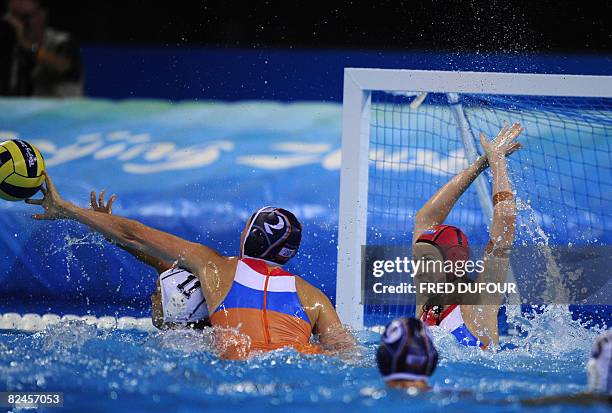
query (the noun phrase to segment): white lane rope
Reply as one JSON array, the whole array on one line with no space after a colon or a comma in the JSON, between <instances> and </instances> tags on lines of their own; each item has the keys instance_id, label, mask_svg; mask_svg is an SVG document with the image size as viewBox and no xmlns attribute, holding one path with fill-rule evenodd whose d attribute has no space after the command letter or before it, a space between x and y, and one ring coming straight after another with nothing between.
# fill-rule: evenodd
<instances>
[{"instance_id":1,"label":"white lane rope","mask_svg":"<svg viewBox=\"0 0 612 413\"><path fill-rule=\"evenodd\" d=\"M43 330L47 327L55 324L77 320L93 325L100 329L136 330L141 331L154 331L158 330L152 324L151 318L139 318L124 316L119 318L112 316L95 317L90 315L84 316L80 316L68 314L63 316L55 314L46 314L42 315L30 313L21 315L17 313L5 313L0 315L0 330L10 330L34 332Z\"/></svg>"}]
</instances>

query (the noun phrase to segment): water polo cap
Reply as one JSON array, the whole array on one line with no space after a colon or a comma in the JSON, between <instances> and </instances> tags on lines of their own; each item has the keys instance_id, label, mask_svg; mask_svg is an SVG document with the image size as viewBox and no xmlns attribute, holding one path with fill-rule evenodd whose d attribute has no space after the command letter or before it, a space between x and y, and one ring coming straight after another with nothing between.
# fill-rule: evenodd
<instances>
[{"instance_id":1,"label":"water polo cap","mask_svg":"<svg viewBox=\"0 0 612 413\"><path fill-rule=\"evenodd\" d=\"M394 320L385 327L377 353L377 361L380 372L385 381L402 380L423 380L432 375L437 365L438 359L438 353L434 345L427 327L419 320L412 318L400 318Z\"/></svg>"},{"instance_id":2,"label":"water polo cap","mask_svg":"<svg viewBox=\"0 0 612 413\"><path fill-rule=\"evenodd\" d=\"M284 209L269 206L260 209L251 217L241 251L243 257L261 259L276 264L284 265L297 253L301 240L301 225L295 216L290 212Z\"/></svg>"},{"instance_id":3,"label":"water polo cap","mask_svg":"<svg viewBox=\"0 0 612 413\"><path fill-rule=\"evenodd\" d=\"M430 244L436 247L441 251L444 260L448 260L453 262L460 261L464 261L469 259L470 255L467 236L458 228L450 225L437 225L432 228L424 231L419 237L416 242L421 242Z\"/></svg>"}]
</instances>

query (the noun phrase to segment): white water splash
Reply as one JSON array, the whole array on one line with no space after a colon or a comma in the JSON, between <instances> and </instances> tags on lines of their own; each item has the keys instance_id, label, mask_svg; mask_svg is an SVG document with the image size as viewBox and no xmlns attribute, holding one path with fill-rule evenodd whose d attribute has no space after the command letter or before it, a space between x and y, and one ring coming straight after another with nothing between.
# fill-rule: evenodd
<instances>
[{"instance_id":1,"label":"white water splash","mask_svg":"<svg viewBox=\"0 0 612 413\"><path fill-rule=\"evenodd\" d=\"M562 278L560 269L554 258L552 250L549 244L549 237L539 225L536 212L529 203L523 201L517 197L516 202L517 210L526 212L528 217L527 222L524 222L519 213L519 225L529 236L532 242L534 242L537 249L541 252L545 259L546 269L546 288L543 294L543 298L544 302L557 303L565 303L569 302L569 295Z\"/></svg>"},{"instance_id":2,"label":"white water splash","mask_svg":"<svg viewBox=\"0 0 612 413\"><path fill-rule=\"evenodd\" d=\"M41 340L42 348L47 351L64 352L71 352L79 351L86 342L97 337L98 330L95 325L92 325L80 320L73 320L65 322L61 322L47 327L42 331L34 334L35 337Z\"/></svg>"},{"instance_id":3,"label":"white water splash","mask_svg":"<svg viewBox=\"0 0 612 413\"><path fill-rule=\"evenodd\" d=\"M92 232L80 237L72 236L68 234L64 236L65 245L51 250L49 255L54 255L60 253L64 254L64 260L66 267L66 280L71 282L71 266L75 261L76 257L74 253L80 246L87 245L94 245L103 248L105 245L105 241L102 235Z\"/></svg>"}]
</instances>

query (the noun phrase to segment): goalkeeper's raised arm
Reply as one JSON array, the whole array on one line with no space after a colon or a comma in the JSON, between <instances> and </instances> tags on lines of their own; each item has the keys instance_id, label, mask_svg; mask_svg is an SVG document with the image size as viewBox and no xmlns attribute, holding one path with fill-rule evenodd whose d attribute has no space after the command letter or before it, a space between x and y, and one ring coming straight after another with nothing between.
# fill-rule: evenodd
<instances>
[{"instance_id":1,"label":"goalkeeper's raised arm","mask_svg":"<svg viewBox=\"0 0 612 413\"><path fill-rule=\"evenodd\" d=\"M416 215L413 239L413 261L435 262L443 263L443 266L429 266L415 274L414 279L417 286L417 302L425 304L417 307L416 315L429 326L441 326L448 330L464 345L487 347L489 343L498 341L497 315L504 296L497 294L491 299L466 302L457 287L454 293L441 294L426 288L427 294L421 293L423 283L428 287L442 283L463 287L472 283L463 270L470 256L467 236L458 227L443 224L455 203L481 172L490 166L493 174L493 197L494 211L489 243L487 247L481 272L475 282L504 283L508 271L510 249L514 241L515 219L515 204L506 164L506 157L520 148L520 144L515 141L522 131L520 124L516 123L510 128L506 125L492 142L481 135L481 144L485 153L466 169L459 173L431 197ZM451 270L447 270L449 262Z\"/></svg>"}]
</instances>

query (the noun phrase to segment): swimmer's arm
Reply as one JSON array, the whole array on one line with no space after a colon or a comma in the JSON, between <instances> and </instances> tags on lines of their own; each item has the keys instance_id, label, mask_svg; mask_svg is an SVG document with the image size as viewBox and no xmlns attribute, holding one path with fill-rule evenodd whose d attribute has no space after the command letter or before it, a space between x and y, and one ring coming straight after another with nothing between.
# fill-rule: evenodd
<instances>
[{"instance_id":1,"label":"swimmer's arm","mask_svg":"<svg viewBox=\"0 0 612 413\"><path fill-rule=\"evenodd\" d=\"M508 173L506 160L503 154L503 148L486 141L485 137L481 133L481 143L487 152L493 177L493 186L494 208L489 242L486 249L484 263L485 270L480 276L478 281L504 283L508 272L510 252L514 242L516 214L516 205L512 190L512 185ZM509 132L513 129L519 133L523 130L519 124L515 124ZM518 136L515 132L512 136ZM515 138L509 137L510 141Z\"/></svg>"},{"instance_id":2,"label":"swimmer's arm","mask_svg":"<svg viewBox=\"0 0 612 413\"><path fill-rule=\"evenodd\" d=\"M324 293L301 278L296 276L296 285L299 297L302 304L313 324L313 334L319 335L320 344L323 349L333 353L337 353L353 349L356 345L355 337L343 326L333 305Z\"/></svg>"},{"instance_id":3,"label":"swimmer's arm","mask_svg":"<svg viewBox=\"0 0 612 413\"><path fill-rule=\"evenodd\" d=\"M166 329L167 327L164 322L163 315L163 309L161 301L161 295L159 279L156 284L156 289L155 293L151 297L151 311L152 323L156 328L161 329Z\"/></svg>"},{"instance_id":4,"label":"swimmer's arm","mask_svg":"<svg viewBox=\"0 0 612 413\"><path fill-rule=\"evenodd\" d=\"M205 266L207 262L221 256L217 252L200 244L191 242L147 226L139 222L121 217L102 214L80 208L68 202L63 209L66 218L80 222L99 232L124 247L141 252L167 262L176 262L178 266L198 275L200 271Z\"/></svg>"},{"instance_id":5,"label":"swimmer's arm","mask_svg":"<svg viewBox=\"0 0 612 413\"><path fill-rule=\"evenodd\" d=\"M352 333L345 328L342 324L332 304L328 301L327 305L322 308L319 318L315 327L315 333L319 335L319 339L322 347L326 350L336 353L348 351L354 349L356 346L356 340Z\"/></svg>"},{"instance_id":6,"label":"swimmer's arm","mask_svg":"<svg viewBox=\"0 0 612 413\"><path fill-rule=\"evenodd\" d=\"M69 219L77 221L88 226L106 237L123 246L134 249L168 262L177 262L178 266L198 275L201 269L205 267L209 261L215 261L222 258L218 252L201 244L190 242L175 236L149 227L139 222L125 218L81 208L61 198L48 174L44 171L46 188L41 189L45 197L41 200L26 200L27 203L41 205L46 211L42 214L35 214L32 218L40 220Z\"/></svg>"},{"instance_id":7,"label":"swimmer's arm","mask_svg":"<svg viewBox=\"0 0 612 413\"><path fill-rule=\"evenodd\" d=\"M137 259L145 264L154 268L160 274L166 271L172 267L172 263L167 261L161 260L153 256L137 250L133 248L125 246L120 244L115 244L120 248L124 250L133 256Z\"/></svg>"},{"instance_id":8,"label":"swimmer's arm","mask_svg":"<svg viewBox=\"0 0 612 413\"><path fill-rule=\"evenodd\" d=\"M319 290L317 300L319 308L319 312L315 327L314 332L319 335L319 339L322 347L326 350L333 352L341 352L353 349L356 345L355 337L343 326L334 307L326 295Z\"/></svg>"},{"instance_id":9,"label":"swimmer's arm","mask_svg":"<svg viewBox=\"0 0 612 413\"><path fill-rule=\"evenodd\" d=\"M485 155L479 157L476 161L458 174L434 194L416 214L413 235L413 244L417 240L420 235L426 230L436 225L442 224L446 219L455 204L460 197L480 174L489 166Z\"/></svg>"},{"instance_id":10,"label":"swimmer's arm","mask_svg":"<svg viewBox=\"0 0 612 413\"><path fill-rule=\"evenodd\" d=\"M121 248L142 262L156 269L157 272L161 274L172 267L172 263L164 261L138 250L119 244L114 244ZM114 202L117 198L117 196L113 194L105 204L105 191L100 191L99 198L94 190L90 192L90 208L94 211L108 214L112 214L112 207Z\"/></svg>"},{"instance_id":11,"label":"swimmer's arm","mask_svg":"<svg viewBox=\"0 0 612 413\"><path fill-rule=\"evenodd\" d=\"M446 219L457 201L460 197L474 181L489 165L489 161L487 155L483 155L478 158L469 166L458 174L432 196L420 210L416 213L413 237L413 244L422 233L422 232L436 225L442 224ZM505 156L509 156L521 147L520 143L514 142L506 148ZM496 139L499 139L501 132Z\"/></svg>"}]
</instances>

